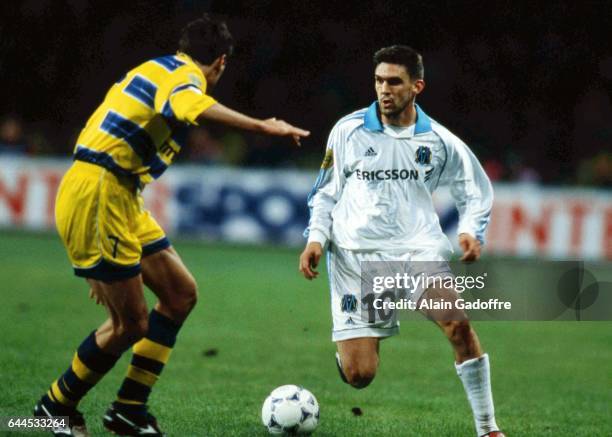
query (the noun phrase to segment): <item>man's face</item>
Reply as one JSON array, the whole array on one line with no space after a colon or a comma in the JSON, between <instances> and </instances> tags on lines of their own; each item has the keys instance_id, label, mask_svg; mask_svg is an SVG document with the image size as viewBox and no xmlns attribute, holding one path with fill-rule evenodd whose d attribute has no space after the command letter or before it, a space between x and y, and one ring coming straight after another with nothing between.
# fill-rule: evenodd
<instances>
[{"instance_id":1,"label":"man's face","mask_svg":"<svg viewBox=\"0 0 612 437\"><path fill-rule=\"evenodd\" d=\"M384 63L380 63L375 70L375 87L381 114L392 117L401 113L413 101L415 97L424 88L424 82L421 80L412 80L403 65Z\"/></svg>"}]
</instances>

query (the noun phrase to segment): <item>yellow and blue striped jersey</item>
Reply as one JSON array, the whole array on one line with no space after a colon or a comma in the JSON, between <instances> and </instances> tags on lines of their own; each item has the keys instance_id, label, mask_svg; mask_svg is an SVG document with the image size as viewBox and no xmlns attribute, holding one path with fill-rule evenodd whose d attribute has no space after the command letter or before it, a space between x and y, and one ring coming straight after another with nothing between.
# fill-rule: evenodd
<instances>
[{"instance_id":1,"label":"yellow and blue striped jersey","mask_svg":"<svg viewBox=\"0 0 612 437\"><path fill-rule=\"evenodd\" d=\"M75 159L100 165L118 174L138 177L141 186L161 176L184 145L188 126L197 123L197 117L217 101L206 94L206 80L200 69L188 55L180 53L150 60L129 71L122 79L111 87L102 103L95 111L80 134L74 151Z\"/></svg>"}]
</instances>

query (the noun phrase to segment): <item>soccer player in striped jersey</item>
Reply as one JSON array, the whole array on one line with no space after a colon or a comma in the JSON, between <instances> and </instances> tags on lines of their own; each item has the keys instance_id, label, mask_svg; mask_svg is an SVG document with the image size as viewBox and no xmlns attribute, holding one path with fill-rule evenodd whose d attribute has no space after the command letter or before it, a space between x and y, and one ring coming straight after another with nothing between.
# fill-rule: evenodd
<instances>
[{"instance_id":1,"label":"soccer player in striped jersey","mask_svg":"<svg viewBox=\"0 0 612 437\"><path fill-rule=\"evenodd\" d=\"M109 90L103 102L93 113L79 137L74 152L74 162L61 182L56 203L56 225L76 274L89 282L91 296L106 307L109 318L82 341L67 369L54 381L35 407L36 416L70 416L70 426L53 429L56 436L88 436L84 419L77 406L86 393L112 368L123 352L132 346L133 355L124 380L113 403L103 418L104 426L117 435L164 436L147 407L148 398L169 359L181 326L196 303L197 289L195 281L155 220L144 207L140 192L144 186L162 175L184 146L186 129L191 125L213 121L235 127L271 135L292 137L297 143L310 133L275 118L260 120L241 114L218 103L206 91L221 78L233 48L232 38L225 24L205 16L187 25L182 34L177 54L149 60L130 71ZM148 311L143 293L145 284L159 298L153 309Z\"/></svg>"}]
</instances>

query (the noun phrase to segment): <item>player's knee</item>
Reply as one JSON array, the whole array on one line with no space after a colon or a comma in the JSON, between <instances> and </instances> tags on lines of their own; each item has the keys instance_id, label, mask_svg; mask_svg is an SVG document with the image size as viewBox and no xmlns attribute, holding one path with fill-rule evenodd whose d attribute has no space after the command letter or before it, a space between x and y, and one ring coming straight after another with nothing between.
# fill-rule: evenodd
<instances>
[{"instance_id":1,"label":"player's knee","mask_svg":"<svg viewBox=\"0 0 612 437\"><path fill-rule=\"evenodd\" d=\"M191 275L186 287L185 299L186 301L184 305L188 313L194 308L198 300L198 287L196 281Z\"/></svg>"},{"instance_id":2,"label":"player's knee","mask_svg":"<svg viewBox=\"0 0 612 437\"><path fill-rule=\"evenodd\" d=\"M370 363L368 364L352 365L346 366L343 370L348 383L355 388L360 389L367 387L371 383L375 377L376 373L376 363Z\"/></svg>"},{"instance_id":3,"label":"player's knee","mask_svg":"<svg viewBox=\"0 0 612 437\"><path fill-rule=\"evenodd\" d=\"M167 293L172 297L169 302L162 302L172 316L173 320L181 320L185 319L195 306L198 299L198 293L197 284L194 278L190 275L183 278L175 284L175 287L172 293Z\"/></svg>"},{"instance_id":4,"label":"player's knee","mask_svg":"<svg viewBox=\"0 0 612 437\"><path fill-rule=\"evenodd\" d=\"M147 334L148 328L148 319L145 313L145 317L139 317L118 323L113 326L113 335L122 343L129 346L139 341Z\"/></svg>"},{"instance_id":5,"label":"player's knee","mask_svg":"<svg viewBox=\"0 0 612 437\"><path fill-rule=\"evenodd\" d=\"M181 287L181 290L179 302L177 310L185 316L188 315L195 306L197 302L198 297L198 293L197 284L194 278L190 275L186 278L185 278Z\"/></svg>"},{"instance_id":6,"label":"player's knee","mask_svg":"<svg viewBox=\"0 0 612 437\"><path fill-rule=\"evenodd\" d=\"M454 320L443 323L443 327L444 331L447 337L452 344L459 345L467 342L472 332L471 330L471 326L468 320Z\"/></svg>"}]
</instances>

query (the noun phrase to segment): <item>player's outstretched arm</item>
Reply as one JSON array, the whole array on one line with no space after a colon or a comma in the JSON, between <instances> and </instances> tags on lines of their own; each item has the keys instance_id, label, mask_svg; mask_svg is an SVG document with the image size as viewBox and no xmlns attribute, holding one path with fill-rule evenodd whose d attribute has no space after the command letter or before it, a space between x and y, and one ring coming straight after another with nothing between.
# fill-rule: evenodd
<instances>
[{"instance_id":1,"label":"player's outstretched arm","mask_svg":"<svg viewBox=\"0 0 612 437\"><path fill-rule=\"evenodd\" d=\"M318 242L311 242L306 245L304 250L300 256L299 263L299 271L303 274L306 279L311 280L317 277L319 273L316 270L322 255L323 251L321 244Z\"/></svg>"},{"instance_id":2,"label":"player's outstretched arm","mask_svg":"<svg viewBox=\"0 0 612 437\"><path fill-rule=\"evenodd\" d=\"M300 145L301 138L309 136L310 132L296 127L282 120L278 120L275 118L264 120L253 118L231 109L219 103L216 103L202 112L198 118L217 122L241 129L263 133L268 135L283 136L292 136L297 145Z\"/></svg>"}]
</instances>

